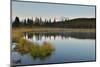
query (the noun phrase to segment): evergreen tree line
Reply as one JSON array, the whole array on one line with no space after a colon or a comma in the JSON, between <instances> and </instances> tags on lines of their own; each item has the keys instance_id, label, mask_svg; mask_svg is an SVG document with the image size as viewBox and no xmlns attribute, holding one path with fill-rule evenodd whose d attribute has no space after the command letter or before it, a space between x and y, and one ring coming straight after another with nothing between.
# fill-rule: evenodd
<instances>
[{"instance_id":1,"label":"evergreen tree line","mask_svg":"<svg viewBox=\"0 0 100 67\"><path fill-rule=\"evenodd\" d=\"M39 18L36 17L35 20L31 19L27 18L29 19L25 19L22 21L20 21L19 17L15 17L15 19L12 23L12 27L49 27L62 28L95 28L96 26L96 18L82 18L70 19L70 21L67 17L67 19L62 19L61 21L57 21L54 17L54 19L52 22L50 18L49 20L45 19L44 22L41 17Z\"/></svg>"}]
</instances>

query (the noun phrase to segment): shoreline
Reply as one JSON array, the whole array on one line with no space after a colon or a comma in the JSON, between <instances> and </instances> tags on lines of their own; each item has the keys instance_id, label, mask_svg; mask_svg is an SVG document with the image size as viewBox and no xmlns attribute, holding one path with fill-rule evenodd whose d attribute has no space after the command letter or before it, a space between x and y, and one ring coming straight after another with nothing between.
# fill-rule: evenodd
<instances>
[{"instance_id":1,"label":"shoreline","mask_svg":"<svg viewBox=\"0 0 100 67\"><path fill-rule=\"evenodd\" d=\"M78 29L74 28L76 29L70 28L66 28L68 29L62 28L12 28L11 33L12 31L11 35L12 33L12 41L17 41L18 43L18 40L22 37L24 32L41 32L39 33L44 32L50 33L48 32L55 32L53 33L58 32L91 32L95 33L96 31L96 29L82 29L76 28Z\"/></svg>"},{"instance_id":2,"label":"shoreline","mask_svg":"<svg viewBox=\"0 0 100 67\"><path fill-rule=\"evenodd\" d=\"M23 32L95 32L97 30L93 28L92 29L88 29L87 28L85 29L84 29L80 28L82 29L76 28L12 28L12 32L18 31Z\"/></svg>"}]
</instances>

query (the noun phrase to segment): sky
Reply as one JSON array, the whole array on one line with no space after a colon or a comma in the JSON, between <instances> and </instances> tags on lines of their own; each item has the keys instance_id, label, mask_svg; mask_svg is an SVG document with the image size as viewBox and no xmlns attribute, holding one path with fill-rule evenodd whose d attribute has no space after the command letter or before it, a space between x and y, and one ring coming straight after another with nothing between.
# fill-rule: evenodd
<instances>
[{"instance_id":1,"label":"sky","mask_svg":"<svg viewBox=\"0 0 100 67\"><path fill-rule=\"evenodd\" d=\"M33 21L35 17L40 17L44 20L45 19L49 19L53 20L55 18L57 20L61 20L65 18L73 19L74 18L95 18L95 6L84 6L80 5L82 6L78 5L73 5L69 4L71 5L67 4L66 5L62 4L64 5L60 4L54 4L42 3L28 2L23 2L13 1L12 4L12 19L14 20L17 15L20 19L21 20L27 18L25 19L29 18L33 18Z\"/></svg>"}]
</instances>

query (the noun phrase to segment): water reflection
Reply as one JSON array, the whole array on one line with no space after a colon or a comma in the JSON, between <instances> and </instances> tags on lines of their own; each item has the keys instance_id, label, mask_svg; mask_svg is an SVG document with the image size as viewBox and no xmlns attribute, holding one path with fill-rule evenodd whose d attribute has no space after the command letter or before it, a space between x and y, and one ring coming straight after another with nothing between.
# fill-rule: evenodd
<instances>
[{"instance_id":1,"label":"water reflection","mask_svg":"<svg viewBox=\"0 0 100 67\"><path fill-rule=\"evenodd\" d=\"M12 63L16 64L15 65L19 64L19 65L36 64L53 63L67 62L82 61L88 61L95 60L95 33L91 32L62 32L58 33L60 32L54 33L48 32L38 33L40 32L34 33L30 33L26 32L28 33L24 33L24 35L22 39L20 40L19 38L19 43L17 44L18 43L13 43L12 48L13 49L15 50L12 50Z\"/></svg>"},{"instance_id":2,"label":"water reflection","mask_svg":"<svg viewBox=\"0 0 100 67\"><path fill-rule=\"evenodd\" d=\"M33 38L37 40L35 41L42 40L44 37L44 39L49 38L50 40L53 39L54 39L54 40L59 38L62 39L66 39L72 37L70 38L83 39L95 39L95 33L93 32L66 32L62 33L64 32L58 33L54 33L48 32L50 33L44 32L42 33L24 33L24 37L27 39L33 39Z\"/></svg>"}]
</instances>

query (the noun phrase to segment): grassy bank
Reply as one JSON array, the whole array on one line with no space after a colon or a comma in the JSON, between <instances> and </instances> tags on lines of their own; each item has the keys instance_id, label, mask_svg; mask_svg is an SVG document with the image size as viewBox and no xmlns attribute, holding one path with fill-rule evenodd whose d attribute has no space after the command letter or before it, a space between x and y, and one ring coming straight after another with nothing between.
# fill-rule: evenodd
<instances>
[{"instance_id":1,"label":"grassy bank","mask_svg":"<svg viewBox=\"0 0 100 67\"><path fill-rule=\"evenodd\" d=\"M17 41L22 37L24 32L95 32L95 29L81 29L75 28L76 29L69 28L71 29L67 28L69 29L63 28L12 28L12 39L13 41Z\"/></svg>"}]
</instances>

